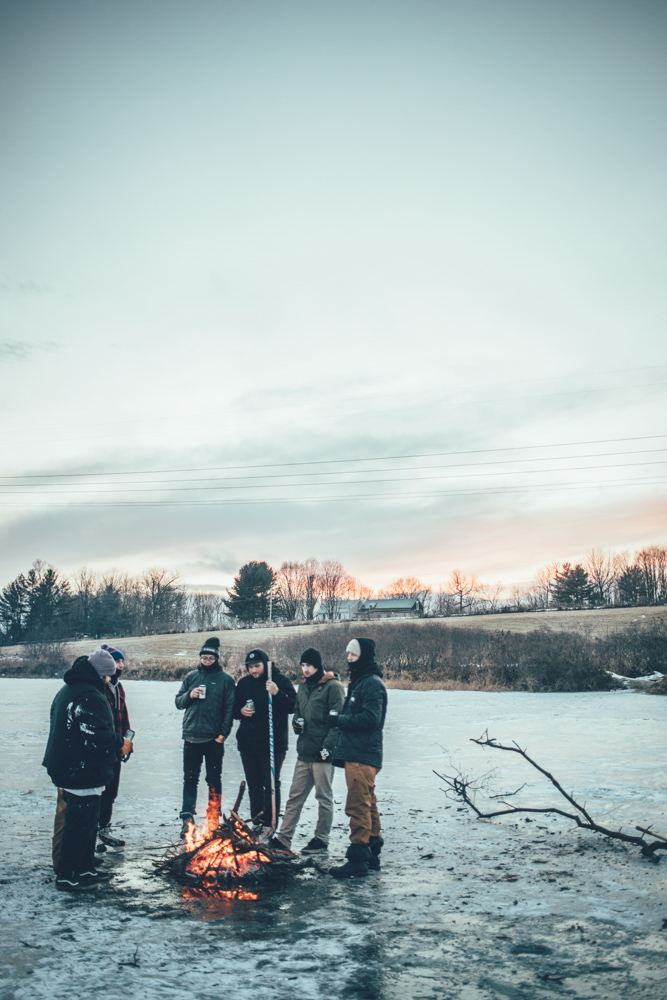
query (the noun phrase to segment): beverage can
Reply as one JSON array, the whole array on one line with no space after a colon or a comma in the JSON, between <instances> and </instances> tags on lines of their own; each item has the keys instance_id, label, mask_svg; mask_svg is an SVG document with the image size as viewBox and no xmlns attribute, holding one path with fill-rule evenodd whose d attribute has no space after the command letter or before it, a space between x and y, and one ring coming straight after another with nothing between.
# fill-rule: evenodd
<instances>
[{"instance_id":1,"label":"beverage can","mask_svg":"<svg viewBox=\"0 0 667 1000\"><path fill-rule=\"evenodd\" d=\"M200 699L205 699L206 697L206 686L204 685L200 685L199 688L200 693L199 696Z\"/></svg>"},{"instance_id":2,"label":"beverage can","mask_svg":"<svg viewBox=\"0 0 667 1000\"><path fill-rule=\"evenodd\" d=\"M245 707L250 711L254 713L255 711L255 705L253 700L252 699L248 699Z\"/></svg>"}]
</instances>

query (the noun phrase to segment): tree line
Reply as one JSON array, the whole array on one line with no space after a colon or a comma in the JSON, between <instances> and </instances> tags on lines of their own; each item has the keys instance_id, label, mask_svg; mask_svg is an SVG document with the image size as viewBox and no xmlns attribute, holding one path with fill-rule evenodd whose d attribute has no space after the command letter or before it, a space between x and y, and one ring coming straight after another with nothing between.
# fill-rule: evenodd
<instances>
[{"instance_id":1,"label":"tree line","mask_svg":"<svg viewBox=\"0 0 667 1000\"><path fill-rule=\"evenodd\" d=\"M454 568L444 585L435 590L414 577L402 577L391 582L377 594L355 577L350 576L338 560L285 561L276 571L266 561L252 561L242 566L225 596L217 593L188 591L176 573L156 566L135 577L114 569L97 574L84 566L69 579L38 559L27 573L20 574L0 591L0 638L7 644L87 637L134 635L172 631L204 631L262 623L310 621L318 615L331 621L339 617L342 602L362 600L372 596L419 599L427 616L442 617L453 615L667 604L667 545L650 545L631 554L592 549L580 563L552 563L543 567L529 587L507 589L500 580L491 585Z\"/></svg>"}]
</instances>

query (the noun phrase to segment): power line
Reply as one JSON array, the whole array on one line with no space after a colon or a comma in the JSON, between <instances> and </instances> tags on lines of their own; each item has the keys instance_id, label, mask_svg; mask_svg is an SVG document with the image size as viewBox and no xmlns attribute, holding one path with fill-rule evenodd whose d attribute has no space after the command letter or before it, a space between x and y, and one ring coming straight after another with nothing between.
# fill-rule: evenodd
<instances>
[{"instance_id":1,"label":"power line","mask_svg":"<svg viewBox=\"0 0 667 1000\"><path fill-rule=\"evenodd\" d=\"M667 459L662 460L617 464L580 467L568 467L552 470L546 469L514 470L510 472L481 472L464 475L444 476L409 477L401 479L374 479L307 484L318 487L347 486L404 482L435 481L442 479L464 479L495 476L537 475L570 471L585 471L603 469L623 469L633 467L666 463ZM38 495L65 495L69 493L76 495L91 493L102 496L111 493L128 492L132 493L200 491L209 490L249 490L291 488L300 488L306 484L299 483L283 484L266 484L211 486L186 486L132 489L108 490L104 489L94 490L83 489L65 490L44 490ZM16 489L1 489L0 494L19 495L32 495L39 487L38 483L34 490L22 492ZM99 484L104 487L108 484Z\"/></svg>"},{"instance_id":2,"label":"power line","mask_svg":"<svg viewBox=\"0 0 667 1000\"><path fill-rule=\"evenodd\" d=\"M80 503L12 504L0 501L0 506L11 507L47 509L53 507L66 507L71 509L87 506L95 507L104 506L203 506L289 504L334 502L368 499L372 500L396 498L422 498L426 497L488 495L511 493L526 493L558 491L586 488L593 488L641 486L666 484L666 479L650 479L594 481L558 485L550 484L537 484L521 487L492 487L474 490L466 490L408 493L401 492L344 496L275 498L260 499L216 500L130 501L84 501Z\"/></svg>"},{"instance_id":3,"label":"power line","mask_svg":"<svg viewBox=\"0 0 667 1000\"><path fill-rule=\"evenodd\" d=\"M343 475L355 475L365 472L381 473L402 471L406 472L423 471L443 468L442 464L425 466L387 467L379 469L321 472L267 473L257 476L245 476L220 478L212 477L189 479L181 479L125 481L130 485L144 485L149 486L167 483L226 482L237 480L275 479L313 477ZM635 455L662 452L667 451L667 446L658 448L611 452L599 452L573 456L569 455L561 456L522 458L450 464L443 467L448 469L461 468L476 468L480 466L516 465L518 463L563 461L575 459L580 460L601 457L616 457L626 455ZM98 484L106 486L125 485L121 482L111 481ZM542 472L572 471L561 469L542 469L533 471ZM652 464L648 462L626 463L624 465L639 464ZM42 485L67 485L67 484L35 484L36 488ZM8 484L19 488L26 483ZM299 483L279 485L304 485ZM624 467L623 463L613 467ZM515 473L507 471L508 476ZM530 470L513 470L517 472ZM12 478L29 478L16 476Z\"/></svg>"},{"instance_id":4,"label":"power line","mask_svg":"<svg viewBox=\"0 0 667 1000\"><path fill-rule=\"evenodd\" d=\"M608 444L665 439L667 434L656 434L606 439L595 439L578 442L563 442L546 444L461 450L431 453L418 453L403 455L377 456L291 462L283 463L278 462L247 465L236 465L174 469L140 470L93 472L50 473L0 476L0 480L18 479L93 477L115 475L149 475L258 469L277 468L290 468L331 464L345 464L384 461L401 461L422 458L436 458L465 455L488 454L553 448L578 447L599 444ZM565 456L575 458L578 456Z\"/></svg>"}]
</instances>

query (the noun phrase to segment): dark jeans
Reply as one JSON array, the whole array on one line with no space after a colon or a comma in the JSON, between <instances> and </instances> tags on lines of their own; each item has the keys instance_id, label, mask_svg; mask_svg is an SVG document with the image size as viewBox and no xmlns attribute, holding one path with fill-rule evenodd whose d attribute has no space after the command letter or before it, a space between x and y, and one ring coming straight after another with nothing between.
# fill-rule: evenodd
<instances>
[{"instance_id":1,"label":"dark jeans","mask_svg":"<svg viewBox=\"0 0 667 1000\"><path fill-rule=\"evenodd\" d=\"M101 796L99 822L99 827L104 828L110 823L112 815L113 805L118 794L119 785L121 770L121 762L117 761L115 765L114 776L111 782L107 784Z\"/></svg>"},{"instance_id":2,"label":"dark jeans","mask_svg":"<svg viewBox=\"0 0 667 1000\"><path fill-rule=\"evenodd\" d=\"M259 818L261 822L270 827L272 821L271 783L270 760L268 752L260 754L240 753L249 793L251 818ZM279 816L280 806L280 773L285 757L285 752L275 754L276 812L276 822Z\"/></svg>"},{"instance_id":3,"label":"dark jeans","mask_svg":"<svg viewBox=\"0 0 667 1000\"><path fill-rule=\"evenodd\" d=\"M205 777L209 792L221 796L222 785L221 780L222 763L224 754L224 744L213 740L203 743L195 743L184 741L183 760L184 773L183 798L181 817L194 815L196 811L197 790L203 759L206 765Z\"/></svg>"},{"instance_id":4,"label":"dark jeans","mask_svg":"<svg viewBox=\"0 0 667 1000\"><path fill-rule=\"evenodd\" d=\"M100 807L100 795L81 796L63 790L63 797L66 804L65 818L59 856L56 869L58 874L66 876L94 870L93 862Z\"/></svg>"}]
</instances>

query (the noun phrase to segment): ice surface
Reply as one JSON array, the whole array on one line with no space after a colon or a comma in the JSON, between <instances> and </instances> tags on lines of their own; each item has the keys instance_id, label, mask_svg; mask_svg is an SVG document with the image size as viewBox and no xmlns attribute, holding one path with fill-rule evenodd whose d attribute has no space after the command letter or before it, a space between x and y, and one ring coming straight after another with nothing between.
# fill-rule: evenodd
<instances>
[{"instance_id":1,"label":"ice surface","mask_svg":"<svg viewBox=\"0 0 667 1000\"><path fill-rule=\"evenodd\" d=\"M510 818L493 823L476 821L444 796L433 770L446 770L451 762L476 775L493 769L493 789L508 792L529 781L521 796L532 803L554 801L554 792L519 760L469 743L485 730L504 742L516 740L607 823L631 827L637 822L667 832L667 699L628 692L561 694L390 691L383 769L376 784L386 840L381 873L343 885L315 871L306 871L280 892L261 892L258 901L205 901L152 875L151 859L178 834L181 784L181 714L172 705L178 683L127 681L126 690L137 750L124 769L113 821L128 843L124 853L111 853L107 865L117 873L112 885L78 898L56 892L49 866L55 791L40 764L46 742L49 704L59 685L58 681L1 679L0 684L0 812L2 843L0 956L3 983L0 1000L85 1000L101 994L106 1000L211 998L330 998L498 1000L562 996L665 1000L664 868L640 857L639 852L572 829L568 822L539 816L530 824ZM232 803L243 775L233 737L226 750L223 772L224 807ZM334 786L337 810L330 855L336 861L346 848L343 775L338 772ZM314 833L315 803L306 805L294 844L297 849ZM291 747L283 772L286 796L295 756Z\"/></svg>"}]
</instances>

